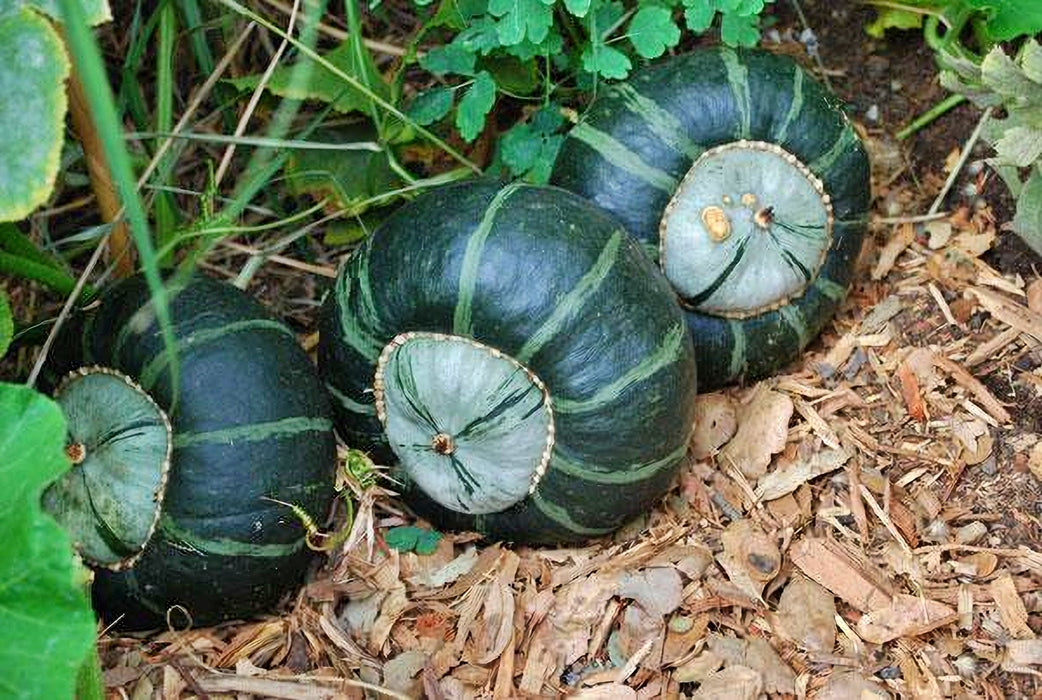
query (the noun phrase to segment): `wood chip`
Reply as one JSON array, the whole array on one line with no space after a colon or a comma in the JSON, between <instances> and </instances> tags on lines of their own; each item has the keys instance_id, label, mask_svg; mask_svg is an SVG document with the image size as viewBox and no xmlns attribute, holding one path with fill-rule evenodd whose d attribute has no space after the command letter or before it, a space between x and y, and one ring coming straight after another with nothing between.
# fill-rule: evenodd
<instances>
[{"instance_id":1,"label":"wood chip","mask_svg":"<svg viewBox=\"0 0 1042 700\"><path fill-rule=\"evenodd\" d=\"M1006 647L1006 663L1019 666L1032 665L1042 665L1042 639L1023 639L1019 640L1011 640Z\"/></svg>"},{"instance_id":2,"label":"wood chip","mask_svg":"<svg viewBox=\"0 0 1042 700\"><path fill-rule=\"evenodd\" d=\"M1028 613L1009 572L1005 572L990 583L989 586L1003 624L1012 636L1018 639L1031 639L1036 636L1028 624Z\"/></svg>"},{"instance_id":3,"label":"wood chip","mask_svg":"<svg viewBox=\"0 0 1042 700\"><path fill-rule=\"evenodd\" d=\"M976 296L982 306L997 319L1010 326L1042 342L1042 314L1035 312L1023 305L993 291L979 287L973 287L967 290Z\"/></svg>"},{"instance_id":4,"label":"wood chip","mask_svg":"<svg viewBox=\"0 0 1042 700\"><path fill-rule=\"evenodd\" d=\"M897 227L881 251L879 259L871 271L871 278L877 281L883 279L893 268L897 259L915 239L915 230L912 223L904 223Z\"/></svg>"},{"instance_id":5,"label":"wood chip","mask_svg":"<svg viewBox=\"0 0 1042 700\"><path fill-rule=\"evenodd\" d=\"M762 674L754 670L743 666L731 666L706 678L695 693L690 696L691 700L757 700L764 691Z\"/></svg>"},{"instance_id":6,"label":"wood chip","mask_svg":"<svg viewBox=\"0 0 1042 700\"><path fill-rule=\"evenodd\" d=\"M792 399L795 410L807 421L813 431L822 441L826 445L831 448L836 449L840 447L839 439L835 432L810 404L803 400L797 397Z\"/></svg>"},{"instance_id":7,"label":"wood chip","mask_svg":"<svg viewBox=\"0 0 1042 700\"><path fill-rule=\"evenodd\" d=\"M955 381L975 396L988 414L1001 424L1008 424L1012 419L1005 407L998 401L984 385L961 366L943 355L934 354L934 365L949 374Z\"/></svg>"},{"instance_id":8,"label":"wood chip","mask_svg":"<svg viewBox=\"0 0 1042 700\"><path fill-rule=\"evenodd\" d=\"M886 577L872 564L846 550L836 541L822 538L804 537L793 544L789 552L792 561L803 573L859 610L865 612L886 607L891 599L891 590Z\"/></svg>"}]
</instances>

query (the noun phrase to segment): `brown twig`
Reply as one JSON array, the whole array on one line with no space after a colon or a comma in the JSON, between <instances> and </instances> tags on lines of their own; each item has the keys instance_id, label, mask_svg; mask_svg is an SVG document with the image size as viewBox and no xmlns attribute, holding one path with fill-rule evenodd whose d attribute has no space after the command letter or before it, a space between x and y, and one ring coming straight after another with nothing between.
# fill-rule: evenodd
<instances>
[{"instance_id":1,"label":"brown twig","mask_svg":"<svg viewBox=\"0 0 1042 700\"><path fill-rule=\"evenodd\" d=\"M92 189L95 195L102 219L106 222L112 222L112 229L108 239L108 260L114 264L116 277L127 277L134 273L134 256L126 221L122 217L122 206L115 188L100 138L97 132L82 85L74 67L67 85L70 120L82 146Z\"/></svg>"}]
</instances>

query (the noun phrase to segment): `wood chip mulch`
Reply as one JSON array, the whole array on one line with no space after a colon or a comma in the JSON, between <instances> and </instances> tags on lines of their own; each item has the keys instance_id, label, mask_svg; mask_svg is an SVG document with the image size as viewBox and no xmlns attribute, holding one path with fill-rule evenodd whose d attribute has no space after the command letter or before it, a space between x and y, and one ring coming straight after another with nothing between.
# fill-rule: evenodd
<instances>
[{"instance_id":1,"label":"wood chip mulch","mask_svg":"<svg viewBox=\"0 0 1042 700\"><path fill-rule=\"evenodd\" d=\"M1042 280L1001 274L984 261L1001 230L985 206L958 210L929 220L874 224L854 289L841 315L792 372L749 386L701 396L690 458L672 491L652 513L610 539L572 550L487 546L468 534L446 534L430 556L394 551L382 539L386 528L414 522L393 498L393 483L347 484L358 500L352 534L280 617L213 628L169 631L142 639L105 634L100 646L110 698L517 698L566 696L591 699L808 697L829 700L852 698L1042 698L1042 434L1042 312Z\"/></svg>"}]
</instances>

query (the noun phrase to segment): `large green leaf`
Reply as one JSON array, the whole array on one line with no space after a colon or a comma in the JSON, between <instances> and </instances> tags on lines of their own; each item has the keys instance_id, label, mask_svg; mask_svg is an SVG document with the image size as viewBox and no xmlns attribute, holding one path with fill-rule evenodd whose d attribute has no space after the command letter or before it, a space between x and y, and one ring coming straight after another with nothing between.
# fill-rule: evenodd
<instances>
[{"instance_id":1,"label":"large green leaf","mask_svg":"<svg viewBox=\"0 0 1042 700\"><path fill-rule=\"evenodd\" d=\"M333 109L343 113L357 111L368 112L370 107L369 99L346 83L339 77L321 65L315 65L306 84L295 84L292 79L293 66L283 66L273 72L266 86L267 90L279 96L297 99L311 99L332 104ZM390 92L366 48L349 37L345 42L322 57L328 62L368 87L376 94L386 99ZM250 75L228 81L241 90L253 90L260 82L261 75ZM310 61L311 59L304 57L299 60Z\"/></svg>"},{"instance_id":2,"label":"large green leaf","mask_svg":"<svg viewBox=\"0 0 1042 700\"><path fill-rule=\"evenodd\" d=\"M23 7L34 8L56 19L60 19L62 15L59 6L58 0L0 0L0 16L13 12ZM111 12L107 0L80 0L80 5L88 22L92 26L100 24L111 20Z\"/></svg>"},{"instance_id":3,"label":"large green leaf","mask_svg":"<svg viewBox=\"0 0 1042 700\"><path fill-rule=\"evenodd\" d=\"M1014 231L1038 254L1042 256L1042 170L1035 168L1024 186L1017 201L1015 218L1012 223Z\"/></svg>"},{"instance_id":4,"label":"large green leaf","mask_svg":"<svg viewBox=\"0 0 1042 700\"><path fill-rule=\"evenodd\" d=\"M47 19L26 7L18 11L0 15L0 222L23 219L50 195L58 169L67 102L64 87L69 65L61 40Z\"/></svg>"},{"instance_id":5,"label":"large green leaf","mask_svg":"<svg viewBox=\"0 0 1042 700\"><path fill-rule=\"evenodd\" d=\"M52 519L41 512L40 499L44 487L70 468L64 452L65 420L55 402L22 385L0 384L0 542L4 543L0 551L0 696L7 698L28 698L51 699L72 697L79 669L94 641L94 618L79 580L82 570L75 564L69 538Z\"/></svg>"}]
</instances>

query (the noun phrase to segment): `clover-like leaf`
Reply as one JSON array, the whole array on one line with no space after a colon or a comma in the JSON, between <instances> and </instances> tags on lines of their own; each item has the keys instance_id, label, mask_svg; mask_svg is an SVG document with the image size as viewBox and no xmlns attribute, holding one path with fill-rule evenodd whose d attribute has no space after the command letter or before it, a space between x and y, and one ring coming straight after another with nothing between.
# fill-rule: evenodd
<instances>
[{"instance_id":1,"label":"clover-like leaf","mask_svg":"<svg viewBox=\"0 0 1042 700\"><path fill-rule=\"evenodd\" d=\"M680 31L672 19L672 13L668 8L658 5L643 5L634 16L630 23L628 34L630 40L639 55L645 58L652 59L661 56L666 50L676 45L680 38Z\"/></svg>"},{"instance_id":2,"label":"clover-like leaf","mask_svg":"<svg viewBox=\"0 0 1042 700\"><path fill-rule=\"evenodd\" d=\"M585 70L592 73L598 73L605 78L614 79L622 79L626 77L632 67L631 61L625 54L618 50L603 44L590 43L584 50L582 54L582 63Z\"/></svg>"},{"instance_id":3,"label":"clover-like leaf","mask_svg":"<svg viewBox=\"0 0 1042 700\"><path fill-rule=\"evenodd\" d=\"M40 496L45 487L71 466L64 452L66 423L57 404L24 385L0 384L0 543L0 673L0 696L7 698L72 698L78 672L95 639L94 617L84 593L68 535L40 507Z\"/></svg>"},{"instance_id":4,"label":"clover-like leaf","mask_svg":"<svg viewBox=\"0 0 1042 700\"><path fill-rule=\"evenodd\" d=\"M468 75L473 75L475 69L476 53L454 42L450 44L434 48L419 59L420 65L428 71L437 75L453 74Z\"/></svg>"},{"instance_id":5,"label":"clover-like leaf","mask_svg":"<svg viewBox=\"0 0 1042 700\"><path fill-rule=\"evenodd\" d=\"M461 136L468 142L473 141L484 127L487 113L494 107L496 92L496 86L491 74L486 71L481 71L461 99L457 109L456 124Z\"/></svg>"},{"instance_id":6,"label":"clover-like leaf","mask_svg":"<svg viewBox=\"0 0 1042 700\"><path fill-rule=\"evenodd\" d=\"M64 82L69 73L69 62L60 38L48 20L27 7L0 16L0 221L12 221L24 218L49 197L58 171L67 105Z\"/></svg>"},{"instance_id":7,"label":"clover-like leaf","mask_svg":"<svg viewBox=\"0 0 1042 700\"><path fill-rule=\"evenodd\" d=\"M497 27L501 45L506 46L517 44L526 38L537 44L543 41L553 23L553 0L546 2L542 0L490 0L488 7L489 12L500 19Z\"/></svg>"},{"instance_id":8,"label":"clover-like leaf","mask_svg":"<svg viewBox=\"0 0 1042 700\"><path fill-rule=\"evenodd\" d=\"M418 123L424 126L432 124L445 117L452 108L454 93L451 88L443 87L439 87L426 90L418 95L408 108L408 115Z\"/></svg>"}]
</instances>

